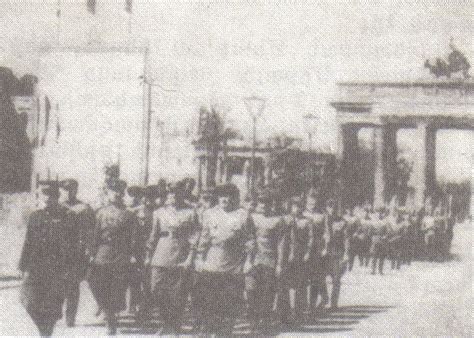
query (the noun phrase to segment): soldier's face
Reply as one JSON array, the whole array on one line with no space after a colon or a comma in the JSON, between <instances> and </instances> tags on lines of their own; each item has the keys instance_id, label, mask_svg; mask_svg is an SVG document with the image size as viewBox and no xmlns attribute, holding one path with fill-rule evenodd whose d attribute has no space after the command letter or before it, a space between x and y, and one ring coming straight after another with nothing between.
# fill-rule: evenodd
<instances>
[{"instance_id":1,"label":"soldier's face","mask_svg":"<svg viewBox=\"0 0 474 338\"><path fill-rule=\"evenodd\" d=\"M309 197L307 200L306 208L311 211L315 210L315 209L317 205L317 200L314 198L313 197Z\"/></svg>"},{"instance_id":2,"label":"soldier's face","mask_svg":"<svg viewBox=\"0 0 474 338\"><path fill-rule=\"evenodd\" d=\"M46 206L53 206L58 204L58 202L59 196L56 195L44 194L43 199Z\"/></svg>"},{"instance_id":3,"label":"soldier's face","mask_svg":"<svg viewBox=\"0 0 474 338\"><path fill-rule=\"evenodd\" d=\"M123 197L123 194L117 191L109 189L107 192L108 201L111 203L116 203L121 201Z\"/></svg>"},{"instance_id":4,"label":"soldier's face","mask_svg":"<svg viewBox=\"0 0 474 338\"><path fill-rule=\"evenodd\" d=\"M219 199L219 204L222 209L226 211L229 211L232 207L231 202L231 198L228 196L220 196Z\"/></svg>"},{"instance_id":5,"label":"soldier's face","mask_svg":"<svg viewBox=\"0 0 474 338\"><path fill-rule=\"evenodd\" d=\"M139 199L134 197L133 197L127 193L127 194L124 195L124 204L129 207L133 206L139 203Z\"/></svg>"}]
</instances>

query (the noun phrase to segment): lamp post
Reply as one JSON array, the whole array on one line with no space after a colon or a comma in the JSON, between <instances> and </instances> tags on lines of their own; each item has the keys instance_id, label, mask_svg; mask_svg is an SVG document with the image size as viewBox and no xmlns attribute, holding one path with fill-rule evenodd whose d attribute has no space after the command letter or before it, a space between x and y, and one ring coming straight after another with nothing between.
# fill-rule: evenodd
<instances>
[{"instance_id":1,"label":"lamp post","mask_svg":"<svg viewBox=\"0 0 474 338\"><path fill-rule=\"evenodd\" d=\"M153 111L152 108L152 87L158 87L162 90L168 92L175 92L178 90L171 89L167 89L163 87L153 79L145 75L138 77L141 79L144 86L147 85L147 109L144 113L143 128L143 135L142 133L144 147L142 161L142 166L143 178L142 176L143 185L147 185L149 180L149 172L150 150L151 124L151 119Z\"/></svg>"},{"instance_id":2,"label":"lamp post","mask_svg":"<svg viewBox=\"0 0 474 338\"><path fill-rule=\"evenodd\" d=\"M311 157L313 150L313 136L319 120L319 117L316 115L310 113L304 116L303 115L304 122L304 126L308 135L308 159L307 164L308 182L309 180L311 187L313 183L313 171L311 165Z\"/></svg>"},{"instance_id":3,"label":"lamp post","mask_svg":"<svg viewBox=\"0 0 474 338\"><path fill-rule=\"evenodd\" d=\"M249 97L245 97L244 100L247 110L252 120L253 131L252 136L252 149L251 156L250 179L250 192L252 199L255 192L255 163L256 141L256 126L258 117L262 114L265 107L266 100L263 98L255 96L251 96Z\"/></svg>"}]
</instances>

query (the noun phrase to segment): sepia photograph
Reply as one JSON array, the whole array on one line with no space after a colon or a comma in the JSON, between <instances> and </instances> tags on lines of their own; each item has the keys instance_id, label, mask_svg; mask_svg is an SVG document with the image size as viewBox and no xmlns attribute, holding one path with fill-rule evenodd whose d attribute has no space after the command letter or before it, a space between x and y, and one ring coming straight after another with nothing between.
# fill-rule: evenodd
<instances>
[{"instance_id":1,"label":"sepia photograph","mask_svg":"<svg viewBox=\"0 0 474 338\"><path fill-rule=\"evenodd\" d=\"M59 336L274 337L317 336L340 337L473 337L472 229L474 158L473 1L461 0L0 0L0 321L0 336Z\"/></svg>"}]
</instances>

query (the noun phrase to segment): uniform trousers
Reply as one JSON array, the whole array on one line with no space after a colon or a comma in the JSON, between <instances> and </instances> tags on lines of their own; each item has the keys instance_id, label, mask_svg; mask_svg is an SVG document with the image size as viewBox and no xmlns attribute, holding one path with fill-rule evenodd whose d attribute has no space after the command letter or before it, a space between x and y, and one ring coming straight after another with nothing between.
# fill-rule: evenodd
<instances>
[{"instance_id":1,"label":"uniform trousers","mask_svg":"<svg viewBox=\"0 0 474 338\"><path fill-rule=\"evenodd\" d=\"M372 257L372 274L376 273L378 266L378 272L383 275L383 270L385 258L387 254L387 249L386 251L387 244L385 240L380 237L382 236L373 236L370 251L370 253Z\"/></svg>"},{"instance_id":2,"label":"uniform trousers","mask_svg":"<svg viewBox=\"0 0 474 338\"><path fill-rule=\"evenodd\" d=\"M248 317L252 320L257 321L261 319L266 319L270 318L272 313L276 290L275 268L264 265L256 265L245 277L245 288L247 292L248 304Z\"/></svg>"},{"instance_id":3,"label":"uniform trousers","mask_svg":"<svg viewBox=\"0 0 474 338\"><path fill-rule=\"evenodd\" d=\"M160 314L167 325L175 326L176 330L180 322L184 309L190 288L191 276L191 272L179 267L160 267L152 266L151 276L152 292L154 304L158 307Z\"/></svg>"},{"instance_id":4,"label":"uniform trousers","mask_svg":"<svg viewBox=\"0 0 474 338\"><path fill-rule=\"evenodd\" d=\"M126 305L126 300L127 280L129 269L127 265L103 264L105 265L93 265L90 271L88 282L93 295L100 307L102 309L108 314L112 314L117 313L125 309Z\"/></svg>"},{"instance_id":5,"label":"uniform trousers","mask_svg":"<svg viewBox=\"0 0 474 338\"><path fill-rule=\"evenodd\" d=\"M228 272L212 272L204 271L199 274L196 287L204 293L200 301L202 304L202 311L206 319L216 318L234 319L242 308L243 300L244 280L242 276L240 275Z\"/></svg>"}]
</instances>

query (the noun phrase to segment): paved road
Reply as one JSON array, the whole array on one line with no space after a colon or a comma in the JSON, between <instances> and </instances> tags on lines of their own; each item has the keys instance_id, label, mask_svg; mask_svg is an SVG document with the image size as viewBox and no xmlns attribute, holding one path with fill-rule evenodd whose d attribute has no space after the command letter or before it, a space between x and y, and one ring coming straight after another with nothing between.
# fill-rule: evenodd
<instances>
[{"instance_id":1,"label":"paved road","mask_svg":"<svg viewBox=\"0 0 474 338\"><path fill-rule=\"evenodd\" d=\"M471 225L467 223L457 226L452 250L456 255L455 259L449 262L441 263L416 262L409 266L403 266L401 271L392 271L387 268L384 276L371 276L368 270L356 266L354 271L345 275L341 297L341 309L307 321L303 327L295 332L274 332L291 336L308 334L365 336L370 335L409 336L443 335L468 337L473 336L471 311L472 307L472 275L471 264L472 252ZM32 323L18 301L18 290L13 282L0 283L0 302L3 306L0 316L0 335L35 335L36 331ZM105 334L105 329L100 320L94 317L95 303L84 283L77 328L65 328L64 320L59 323L55 335L95 336ZM129 318L124 317L121 321L120 334L153 334L159 325L153 323L146 329L137 329ZM247 325L242 322L236 326L236 333L247 333Z\"/></svg>"}]
</instances>

